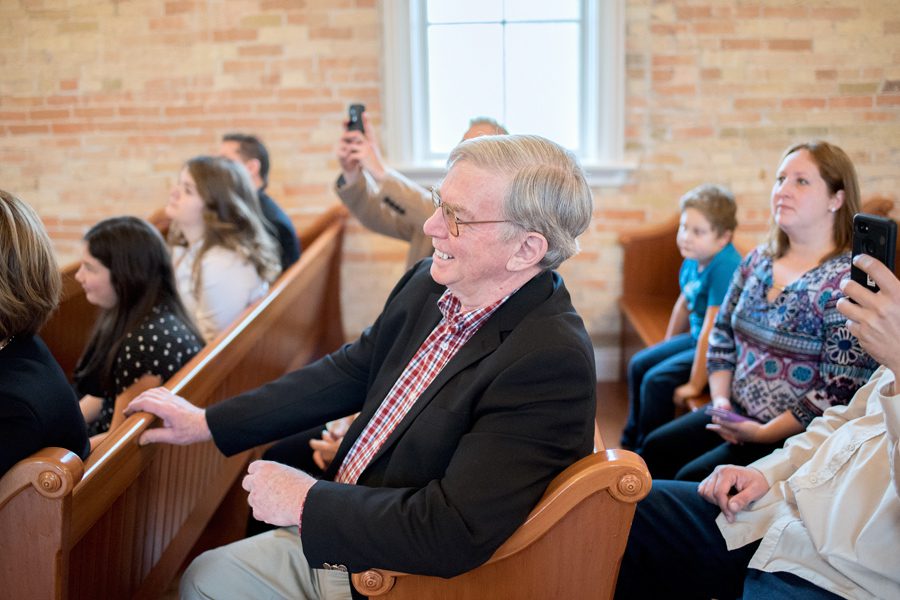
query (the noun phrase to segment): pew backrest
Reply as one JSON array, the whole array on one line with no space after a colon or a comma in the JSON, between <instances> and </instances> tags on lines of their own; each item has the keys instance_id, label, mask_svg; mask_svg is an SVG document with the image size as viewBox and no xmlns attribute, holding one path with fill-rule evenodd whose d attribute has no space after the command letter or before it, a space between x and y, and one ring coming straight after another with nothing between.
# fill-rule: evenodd
<instances>
[{"instance_id":1,"label":"pew backrest","mask_svg":"<svg viewBox=\"0 0 900 600\"><path fill-rule=\"evenodd\" d=\"M85 598L156 598L174 577L218 507L246 467L250 451L226 459L211 442L185 447L158 445L139 447L139 435L155 421L151 414L137 412L111 431L83 463L74 454L51 448L14 466L0 482L0 589L0 597ZM211 342L166 383L168 388L203 407L257 386L336 348L343 337L339 306L339 271L346 210L337 206L317 221L321 233L306 246L301 257L273 286L269 293Z\"/></svg>"}]
</instances>

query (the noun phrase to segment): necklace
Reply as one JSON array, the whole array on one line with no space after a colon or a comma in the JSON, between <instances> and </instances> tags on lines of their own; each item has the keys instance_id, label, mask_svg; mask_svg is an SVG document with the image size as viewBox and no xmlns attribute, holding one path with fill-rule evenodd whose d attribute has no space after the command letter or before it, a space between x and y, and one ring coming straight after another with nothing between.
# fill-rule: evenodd
<instances>
[{"instance_id":1,"label":"necklace","mask_svg":"<svg viewBox=\"0 0 900 600\"><path fill-rule=\"evenodd\" d=\"M0 342L0 351L1 351L6 347L13 341L14 337L15 336L11 336Z\"/></svg>"}]
</instances>

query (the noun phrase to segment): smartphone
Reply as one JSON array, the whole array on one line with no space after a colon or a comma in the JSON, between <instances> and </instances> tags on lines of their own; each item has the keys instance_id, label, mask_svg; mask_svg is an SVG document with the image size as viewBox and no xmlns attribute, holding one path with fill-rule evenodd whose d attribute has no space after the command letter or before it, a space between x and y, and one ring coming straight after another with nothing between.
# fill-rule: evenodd
<instances>
[{"instance_id":1,"label":"smartphone","mask_svg":"<svg viewBox=\"0 0 900 600\"><path fill-rule=\"evenodd\" d=\"M853 219L853 230L852 255L863 254L869 255L883 263L894 273L895 266L897 227L896 222L889 218L863 213L857 213ZM851 269L851 279L877 293L879 289L873 280L865 272L853 265Z\"/></svg>"},{"instance_id":2,"label":"smartphone","mask_svg":"<svg viewBox=\"0 0 900 600\"><path fill-rule=\"evenodd\" d=\"M359 131L365 134L362 118L363 113L366 107L362 104L351 104L348 112L349 118L347 126L347 131Z\"/></svg>"},{"instance_id":3,"label":"smartphone","mask_svg":"<svg viewBox=\"0 0 900 600\"><path fill-rule=\"evenodd\" d=\"M731 422L738 422L750 420L750 418L728 410L716 407L711 404L708 404L705 409L705 414L718 417L724 421Z\"/></svg>"}]
</instances>

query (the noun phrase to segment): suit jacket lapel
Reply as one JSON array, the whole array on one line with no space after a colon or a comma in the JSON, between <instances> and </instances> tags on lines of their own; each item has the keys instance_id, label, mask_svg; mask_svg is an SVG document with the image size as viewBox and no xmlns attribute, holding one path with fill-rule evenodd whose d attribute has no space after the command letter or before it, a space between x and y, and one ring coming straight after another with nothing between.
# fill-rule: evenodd
<instances>
[{"instance_id":1,"label":"suit jacket lapel","mask_svg":"<svg viewBox=\"0 0 900 600\"><path fill-rule=\"evenodd\" d=\"M547 299L553 292L555 275L544 272L528 282L494 313L447 364L410 409L372 459L371 464L378 460L403 434L448 381L470 365L478 361L495 350L515 326L538 305ZM409 356L411 360L421 341ZM391 383L399 376L399 372Z\"/></svg>"}]
</instances>

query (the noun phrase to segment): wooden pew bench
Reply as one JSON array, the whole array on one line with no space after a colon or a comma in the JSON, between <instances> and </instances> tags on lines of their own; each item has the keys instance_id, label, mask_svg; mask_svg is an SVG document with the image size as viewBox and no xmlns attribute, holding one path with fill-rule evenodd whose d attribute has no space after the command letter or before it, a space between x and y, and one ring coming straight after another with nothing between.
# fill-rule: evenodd
<instances>
[{"instance_id":1,"label":"wooden pew bench","mask_svg":"<svg viewBox=\"0 0 900 600\"><path fill-rule=\"evenodd\" d=\"M526 520L486 563L466 573L448 579L373 569L352 575L352 582L358 592L378 600L414 600L438 597L443 600L479 600L483 598L570 598L608 600L613 597L619 569L637 503L649 493L651 486L650 474L641 458L627 450L605 450L598 436L598 451L572 465L551 482L540 501Z\"/></svg>"},{"instance_id":2,"label":"wooden pew bench","mask_svg":"<svg viewBox=\"0 0 900 600\"><path fill-rule=\"evenodd\" d=\"M238 486L252 451L225 459L211 442L185 447L161 445L138 447L139 435L155 421L151 414L139 413L129 417L109 434L84 462L71 452L49 447L16 464L0 482L0 598L156 598L167 588L219 507ZM261 384L337 348L343 339L339 298L340 260L346 210L337 206L318 221L300 260L277 281L270 292L206 347L166 383L170 389L203 407ZM246 503L242 514L234 516L242 529L246 515Z\"/></svg>"},{"instance_id":3,"label":"wooden pew bench","mask_svg":"<svg viewBox=\"0 0 900 600\"><path fill-rule=\"evenodd\" d=\"M679 224L679 216L675 215L667 221L637 228L620 234L619 241L623 251L623 280L622 295L618 302L622 318L620 348L622 378L627 380L627 365L634 353L644 348L663 341L673 306L679 295L678 276L682 260L675 240ZM890 216L894 208L894 200L884 197L872 197L863 204L862 212L884 216ZM755 246L752 240L737 235L733 243L742 256L746 256ZM707 395L688 401L687 409L696 410L708 401ZM900 265L900 247L897 248L897 260Z\"/></svg>"}]
</instances>

